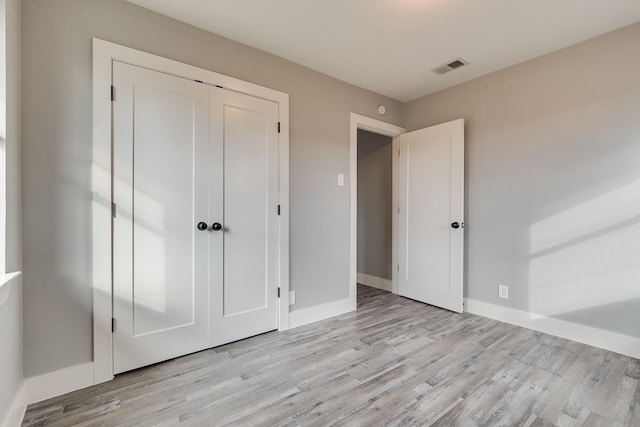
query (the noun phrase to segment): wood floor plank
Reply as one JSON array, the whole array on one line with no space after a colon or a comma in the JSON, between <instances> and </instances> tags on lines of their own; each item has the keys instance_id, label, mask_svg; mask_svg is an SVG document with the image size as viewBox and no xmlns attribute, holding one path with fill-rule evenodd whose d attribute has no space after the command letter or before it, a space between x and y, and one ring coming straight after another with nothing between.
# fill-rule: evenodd
<instances>
[{"instance_id":1,"label":"wood floor plank","mask_svg":"<svg viewBox=\"0 0 640 427\"><path fill-rule=\"evenodd\" d=\"M272 332L119 375L112 381L29 406L23 426L280 426L284 427L329 425L352 426L517 426L534 427L565 426L640 426L640 360L474 315L453 313L379 290L358 285L358 311L283 332Z\"/></svg>"}]
</instances>

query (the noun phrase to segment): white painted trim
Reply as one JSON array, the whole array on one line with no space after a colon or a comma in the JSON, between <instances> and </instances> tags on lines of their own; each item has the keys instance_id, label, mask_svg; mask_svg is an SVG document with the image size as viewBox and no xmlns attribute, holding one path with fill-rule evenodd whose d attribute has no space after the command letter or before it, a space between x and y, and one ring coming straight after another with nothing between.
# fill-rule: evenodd
<instances>
[{"instance_id":1,"label":"white painted trim","mask_svg":"<svg viewBox=\"0 0 640 427\"><path fill-rule=\"evenodd\" d=\"M398 138L394 136L392 144L392 222L392 289L391 291L396 294L399 294L399 237L399 215L398 211L399 205L399 187L400 159L398 154L400 151L400 144Z\"/></svg>"},{"instance_id":2,"label":"white painted trim","mask_svg":"<svg viewBox=\"0 0 640 427\"><path fill-rule=\"evenodd\" d=\"M395 137L405 132L404 128L354 113L350 113L350 247L349 298L351 310L357 309L357 130L361 129L386 136ZM392 228L392 265L397 265L397 215L393 215ZM394 154L392 174L393 178L392 206L397 206L397 160ZM397 279L395 269L393 269L393 275L392 280L394 284L393 288L395 293L397 290ZM395 154L396 146L394 140L393 150Z\"/></svg>"},{"instance_id":3,"label":"white painted trim","mask_svg":"<svg viewBox=\"0 0 640 427\"><path fill-rule=\"evenodd\" d=\"M315 306L294 311L290 315L290 327L293 328L323 320L346 313L354 310L351 306L349 297L338 301L322 304Z\"/></svg>"},{"instance_id":4,"label":"white painted trim","mask_svg":"<svg viewBox=\"0 0 640 427\"><path fill-rule=\"evenodd\" d=\"M3 427L18 427L22 424L26 410L27 404L27 390L26 381L22 380L19 386L1 425Z\"/></svg>"},{"instance_id":5,"label":"white painted trim","mask_svg":"<svg viewBox=\"0 0 640 427\"><path fill-rule=\"evenodd\" d=\"M112 109L110 98L112 75L112 56L108 47L101 40L93 39L93 153L91 170L92 178L92 274L93 296L93 328L94 382L110 381L113 377L112 342L111 324L112 312L112 158L111 135L112 128L111 119Z\"/></svg>"},{"instance_id":6,"label":"white painted trim","mask_svg":"<svg viewBox=\"0 0 640 427\"><path fill-rule=\"evenodd\" d=\"M111 330L112 304L112 220L111 216L112 190L111 118L112 110L110 95L112 80L112 62L118 61L188 79L201 81L209 85L218 85L230 90L278 103L281 130L279 137L279 202L281 209L279 235L280 288L282 296L279 300L279 329L284 330L289 328L289 156L289 94L162 57L94 38L93 43L93 153L92 176L93 210L92 219L93 275L93 314L94 369L93 380L95 384L113 379L112 337Z\"/></svg>"},{"instance_id":7,"label":"white painted trim","mask_svg":"<svg viewBox=\"0 0 640 427\"><path fill-rule=\"evenodd\" d=\"M357 282L361 284L391 292L393 288L393 282L387 279L369 275L361 273L357 273Z\"/></svg>"},{"instance_id":8,"label":"white painted trim","mask_svg":"<svg viewBox=\"0 0 640 427\"><path fill-rule=\"evenodd\" d=\"M0 306L2 306L7 300L9 296L11 288L12 288L11 284L16 278L21 276L22 273L19 271L10 273L0 274Z\"/></svg>"},{"instance_id":9,"label":"white painted trim","mask_svg":"<svg viewBox=\"0 0 640 427\"><path fill-rule=\"evenodd\" d=\"M14 279L22 274L20 271L16 271L18 272L12 272L8 273L0 274L0 288Z\"/></svg>"},{"instance_id":10,"label":"white painted trim","mask_svg":"<svg viewBox=\"0 0 640 427\"><path fill-rule=\"evenodd\" d=\"M94 363L90 362L65 368L44 374L31 377L26 379L27 399L27 404L32 404L84 388L94 385Z\"/></svg>"},{"instance_id":11,"label":"white painted trim","mask_svg":"<svg viewBox=\"0 0 640 427\"><path fill-rule=\"evenodd\" d=\"M289 275L289 232L290 228L289 223L290 219L289 206L289 104L289 94L283 94L279 100L279 117L280 123L279 146L279 191L280 219L279 246L280 250L279 257L280 297L279 314L279 330L283 331L289 329L290 325L290 317L289 292L290 288Z\"/></svg>"},{"instance_id":12,"label":"white painted trim","mask_svg":"<svg viewBox=\"0 0 640 427\"><path fill-rule=\"evenodd\" d=\"M579 324L519 310L470 299L465 299L465 311L474 314L545 333L607 350L640 359L640 338L633 337Z\"/></svg>"}]
</instances>

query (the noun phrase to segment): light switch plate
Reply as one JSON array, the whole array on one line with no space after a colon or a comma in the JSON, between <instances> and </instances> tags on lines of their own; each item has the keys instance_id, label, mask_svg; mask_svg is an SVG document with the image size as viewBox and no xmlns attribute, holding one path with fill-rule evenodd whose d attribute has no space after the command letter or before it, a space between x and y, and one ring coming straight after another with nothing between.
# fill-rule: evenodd
<instances>
[{"instance_id":1,"label":"light switch plate","mask_svg":"<svg viewBox=\"0 0 640 427\"><path fill-rule=\"evenodd\" d=\"M344 174L338 174L338 180L337 178L338 184L338 186L344 186Z\"/></svg>"},{"instance_id":2,"label":"light switch plate","mask_svg":"<svg viewBox=\"0 0 640 427\"><path fill-rule=\"evenodd\" d=\"M509 287L505 285L499 285L499 298L505 299L509 299Z\"/></svg>"}]
</instances>

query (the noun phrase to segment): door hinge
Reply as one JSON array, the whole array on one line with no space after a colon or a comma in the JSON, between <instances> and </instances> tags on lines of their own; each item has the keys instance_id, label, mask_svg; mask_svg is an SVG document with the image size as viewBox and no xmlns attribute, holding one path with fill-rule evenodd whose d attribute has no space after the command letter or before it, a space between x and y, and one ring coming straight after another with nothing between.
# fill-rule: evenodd
<instances>
[{"instance_id":1,"label":"door hinge","mask_svg":"<svg viewBox=\"0 0 640 427\"><path fill-rule=\"evenodd\" d=\"M400 207L397 208L397 213L400 214Z\"/></svg>"},{"instance_id":2,"label":"door hinge","mask_svg":"<svg viewBox=\"0 0 640 427\"><path fill-rule=\"evenodd\" d=\"M110 96L112 102L113 101L115 100L115 88L112 84L111 86Z\"/></svg>"},{"instance_id":3,"label":"door hinge","mask_svg":"<svg viewBox=\"0 0 640 427\"><path fill-rule=\"evenodd\" d=\"M281 131L281 124L282 123L278 122L277 129L278 133L282 132Z\"/></svg>"},{"instance_id":4,"label":"door hinge","mask_svg":"<svg viewBox=\"0 0 640 427\"><path fill-rule=\"evenodd\" d=\"M195 80L196 84L197 83L203 84L203 81L199 80Z\"/></svg>"},{"instance_id":5,"label":"door hinge","mask_svg":"<svg viewBox=\"0 0 640 427\"><path fill-rule=\"evenodd\" d=\"M281 289L282 288L278 287L277 292L277 297L280 298Z\"/></svg>"},{"instance_id":6,"label":"door hinge","mask_svg":"<svg viewBox=\"0 0 640 427\"><path fill-rule=\"evenodd\" d=\"M217 85L214 86L218 88L224 89L223 86Z\"/></svg>"},{"instance_id":7,"label":"door hinge","mask_svg":"<svg viewBox=\"0 0 640 427\"><path fill-rule=\"evenodd\" d=\"M112 217L115 218L116 216L116 205L113 201L112 203Z\"/></svg>"},{"instance_id":8,"label":"door hinge","mask_svg":"<svg viewBox=\"0 0 640 427\"><path fill-rule=\"evenodd\" d=\"M281 215L281 205L278 205L277 208L277 214L280 215Z\"/></svg>"},{"instance_id":9,"label":"door hinge","mask_svg":"<svg viewBox=\"0 0 640 427\"><path fill-rule=\"evenodd\" d=\"M113 318L111 320L111 325L112 333L115 333L116 327L116 320L117 319Z\"/></svg>"},{"instance_id":10,"label":"door hinge","mask_svg":"<svg viewBox=\"0 0 640 427\"><path fill-rule=\"evenodd\" d=\"M400 271L400 267L398 263L397 268L398 273Z\"/></svg>"}]
</instances>

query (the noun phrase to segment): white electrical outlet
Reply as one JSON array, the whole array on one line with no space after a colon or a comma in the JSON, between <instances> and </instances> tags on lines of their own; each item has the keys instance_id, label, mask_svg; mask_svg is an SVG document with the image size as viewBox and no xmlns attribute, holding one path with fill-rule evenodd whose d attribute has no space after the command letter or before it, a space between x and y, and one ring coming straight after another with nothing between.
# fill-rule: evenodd
<instances>
[{"instance_id":1,"label":"white electrical outlet","mask_svg":"<svg viewBox=\"0 0 640 427\"><path fill-rule=\"evenodd\" d=\"M509 287L505 285L499 285L498 289L499 293L499 298L505 299L509 299Z\"/></svg>"},{"instance_id":2,"label":"white electrical outlet","mask_svg":"<svg viewBox=\"0 0 640 427\"><path fill-rule=\"evenodd\" d=\"M289 294L289 305L294 305L295 303L295 291L290 291Z\"/></svg>"}]
</instances>

